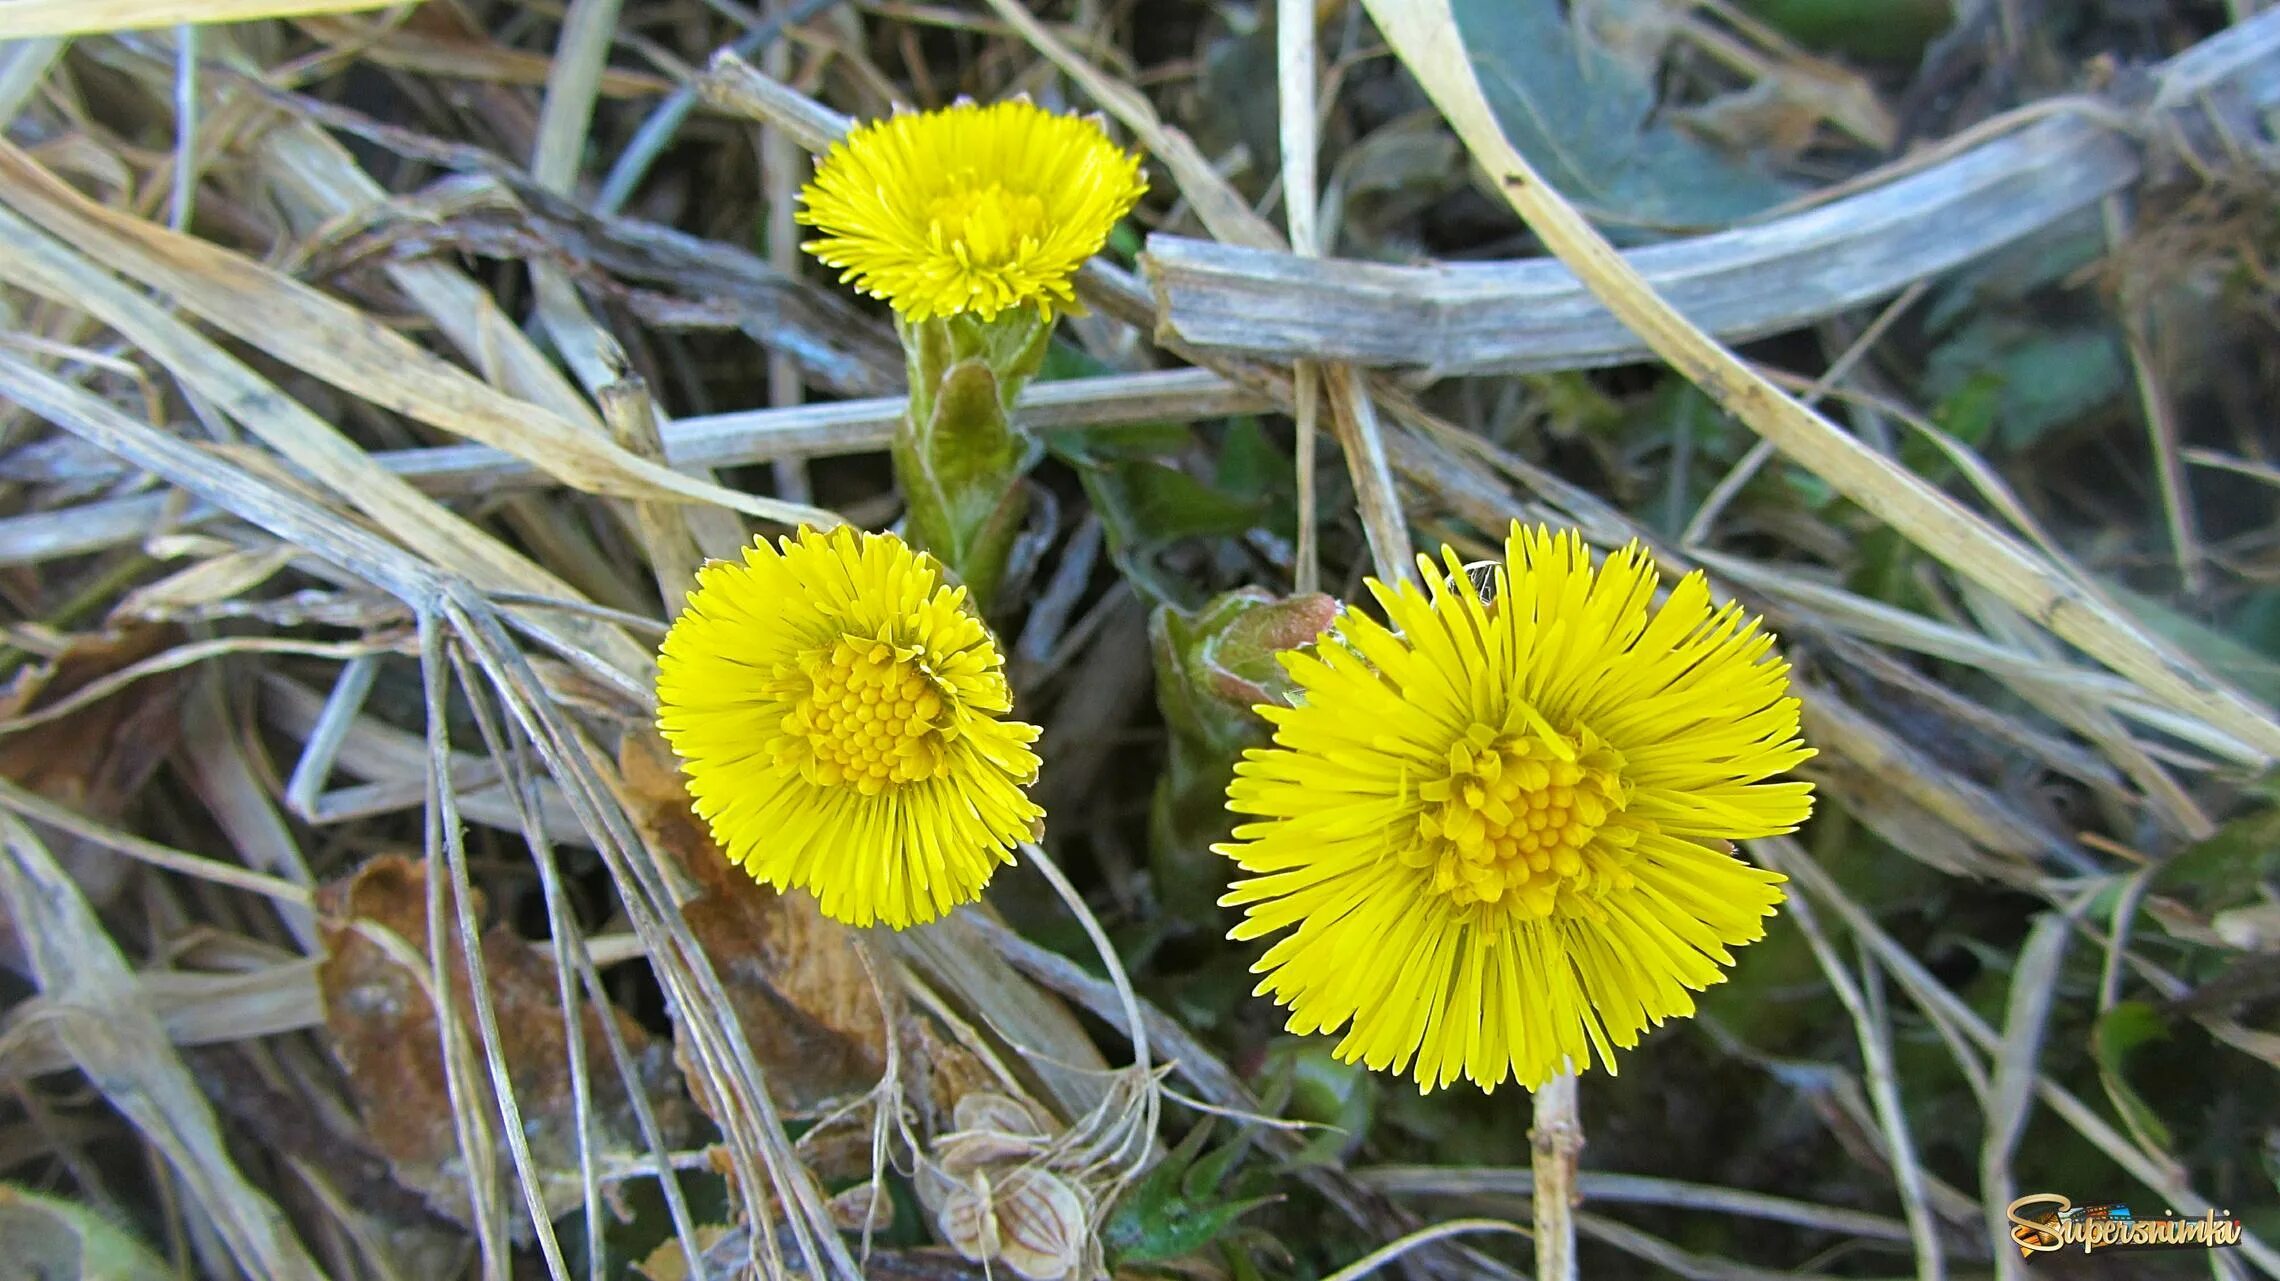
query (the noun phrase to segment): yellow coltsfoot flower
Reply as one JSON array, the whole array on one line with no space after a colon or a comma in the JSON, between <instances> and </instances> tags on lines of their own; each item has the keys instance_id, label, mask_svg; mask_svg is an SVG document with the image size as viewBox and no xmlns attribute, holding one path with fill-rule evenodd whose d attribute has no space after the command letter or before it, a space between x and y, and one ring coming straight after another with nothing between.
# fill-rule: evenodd
<instances>
[{"instance_id":1,"label":"yellow coltsfoot flower","mask_svg":"<svg viewBox=\"0 0 2280 1281\"><path fill-rule=\"evenodd\" d=\"M1394 628L1349 611L1311 654L1285 654L1297 705L1259 709L1276 727L1272 747L1248 751L1229 790L1230 809L1251 817L1220 850L1248 872L1220 902L1247 908L1234 939L1287 931L1254 967L1297 1033L1345 1031L1337 1057L1414 1076L1424 1091L1465 1078L1488 1090L1512 1077L1527 1089L1634 1045L1646 1027L1695 1012L1691 992L1721 981L1733 947L1761 938L1784 879L1733 857L1730 842L1791 831L1811 812L1809 784L1772 781L1813 754L1799 739L1799 708L1770 635L1736 605L1714 606L1701 574L1687 576L1656 609L1654 566L1635 544L1595 568L1580 537L1515 526L1484 589L1445 547L1443 566L1420 556L1425 586L1367 584Z\"/></svg>"},{"instance_id":2,"label":"yellow coltsfoot flower","mask_svg":"<svg viewBox=\"0 0 2280 1281\"><path fill-rule=\"evenodd\" d=\"M887 301L909 322L972 313L987 321L1006 310L1034 303L1046 317L1075 301L1070 279L1147 189L1137 156L1116 146L1091 118L1057 115L1019 98L986 106L964 101L943 110L899 114L858 126L828 152L803 192L799 220L826 233L804 247L861 291Z\"/></svg>"},{"instance_id":3,"label":"yellow coltsfoot flower","mask_svg":"<svg viewBox=\"0 0 2280 1281\"><path fill-rule=\"evenodd\" d=\"M826 533L804 528L773 546L761 539L738 562L709 563L661 647L658 686L661 731L684 762L690 795L723 851L763 883L813 892L825 914L850 924L902 927L930 921L976 898L1015 842L1032 836L1043 812L1022 790L1036 778L1035 727L1006 719L1012 700L995 641L967 604L964 589L944 586L936 562L892 536L840 528Z\"/></svg>"}]
</instances>

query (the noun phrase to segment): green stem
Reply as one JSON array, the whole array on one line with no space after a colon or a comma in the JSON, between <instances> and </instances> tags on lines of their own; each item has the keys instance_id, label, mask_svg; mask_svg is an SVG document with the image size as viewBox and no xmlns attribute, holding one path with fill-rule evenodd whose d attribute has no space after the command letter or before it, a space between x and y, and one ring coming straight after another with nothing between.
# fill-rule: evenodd
<instances>
[{"instance_id":1,"label":"green stem","mask_svg":"<svg viewBox=\"0 0 2280 1281\"><path fill-rule=\"evenodd\" d=\"M897 325L906 356L911 398L893 445L893 460L906 504L911 541L944 562L986 614L993 606L1028 507L1022 479L1043 453L1041 446L1012 421L1012 403L1042 364L1053 327L1034 308L1024 308L987 321L965 315Z\"/></svg>"}]
</instances>

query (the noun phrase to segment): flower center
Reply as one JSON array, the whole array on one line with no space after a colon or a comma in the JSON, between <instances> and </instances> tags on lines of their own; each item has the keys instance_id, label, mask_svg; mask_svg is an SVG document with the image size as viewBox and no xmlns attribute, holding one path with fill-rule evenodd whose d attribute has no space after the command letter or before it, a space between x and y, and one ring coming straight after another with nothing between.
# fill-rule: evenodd
<instances>
[{"instance_id":1,"label":"flower center","mask_svg":"<svg viewBox=\"0 0 2280 1281\"><path fill-rule=\"evenodd\" d=\"M953 176L949 190L929 201L926 211L932 239L972 266L998 266L1012 259L1026 243L1041 240L1046 218L1044 202L1034 194L1013 191L998 182L981 183L970 171Z\"/></svg>"},{"instance_id":2,"label":"flower center","mask_svg":"<svg viewBox=\"0 0 2280 1281\"><path fill-rule=\"evenodd\" d=\"M791 749L806 779L819 784L852 786L867 796L890 787L931 778L944 772L946 727L937 723L945 709L944 700L915 660L916 651L901 651L886 642L844 636L835 645L809 653L799 661L810 687L783 722L784 730L805 742L806 753Z\"/></svg>"},{"instance_id":3,"label":"flower center","mask_svg":"<svg viewBox=\"0 0 2280 1281\"><path fill-rule=\"evenodd\" d=\"M1497 906L1526 920L1550 916L1566 894L1572 906L1607 889L1628 889L1633 877L1626 867L1637 828L1617 821L1629 798L1621 755L1587 730L1566 734L1531 731L1501 735L1489 726L1475 723L1449 751L1447 776L1421 784L1420 795L1429 805L1418 821L1418 841L1402 856L1407 865L1431 871L1434 888L1461 906Z\"/></svg>"}]
</instances>

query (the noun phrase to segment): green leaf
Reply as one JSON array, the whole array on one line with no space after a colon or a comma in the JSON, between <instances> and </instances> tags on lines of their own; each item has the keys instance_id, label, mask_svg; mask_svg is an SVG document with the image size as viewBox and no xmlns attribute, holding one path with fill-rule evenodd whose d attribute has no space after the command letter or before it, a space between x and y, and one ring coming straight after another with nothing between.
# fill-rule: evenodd
<instances>
[{"instance_id":1,"label":"green leaf","mask_svg":"<svg viewBox=\"0 0 2280 1281\"><path fill-rule=\"evenodd\" d=\"M1308 1039L1280 1040L1269 1049L1265 1071L1288 1079L1290 1088L1285 1115L1325 1127L1311 1136L1305 1148L1286 1162L1286 1169L1339 1162L1356 1150L1367 1137L1375 1115L1375 1084L1363 1064L1338 1060L1325 1042Z\"/></svg>"},{"instance_id":2,"label":"green leaf","mask_svg":"<svg viewBox=\"0 0 2280 1281\"><path fill-rule=\"evenodd\" d=\"M2256 789L2264 803L2222 825L2213 835L2186 848L2161 866L2153 883L2165 891L2188 890L2205 915L2256 900L2258 884L2280 874L2280 803L2275 803L2276 776L2267 776Z\"/></svg>"},{"instance_id":3,"label":"green leaf","mask_svg":"<svg viewBox=\"0 0 2280 1281\"><path fill-rule=\"evenodd\" d=\"M1982 448L1994 430L2003 409L2005 379L1993 371L1984 371L1971 377L1933 408L1932 423L1959 443L1976 451ZM1899 455L1903 464L1935 484L1946 480L1955 472L1955 465L1946 452L1919 433L1910 432L1901 444Z\"/></svg>"},{"instance_id":4,"label":"green leaf","mask_svg":"<svg viewBox=\"0 0 2280 1281\"><path fill-rule=\"evenodd\" d=\"M1973 379L1993 376L2001 385L1998 439L2014 451L2031 446L2046 432L2078 420L2116 400L2125 387L2124 353L2110 328L2102 324L2053 325L1990 312L1964 325L1930 354L1925 373L1926 389L1939 402L1958 396Z\"/></svg>"},{"instance_id":5,"label":"green leaf","mask_svg":"<svg viewBox=\"0 0 2280 1281\"><path fill-rule=\"evenodd\" d=\"M1742 9L1801 43L1818 50L1865 60L1915 64L1928 43L1951 25L1953 14L1951 0L1743 0Z\"/></svg>"},{"instance_id":6,"label":"green leaf","mask_svg":"<svg viewBox=\"0 0 2280 1281\"><path fill-rule=\"evenodd\" d=\"M59 1281L166 1281L174 1275L137 1238L96 1213L72 1201L52 1197L11 1184L0 1184L0 1247L8 1267L22 1269L21 1273L0 1269L0 1275L53 1278Z\"/></svg>"},{"instance_id":7,"label":"green leaf","mask_svg":"<svg viewBox=\"0 0 2280 1281\"><path fill-rule=\"evenodd\" d=\"M2169 1040L2169 1029L2152 1005L2134 1000L2117 1003L2098 1018L2093 1034L2093 1051L2107 1095L2132 1131L2164 1149L2174 1142L2167 1127L2127 1080L2124 1072L2130 1055L2142 1045Z\"/></svg>"},{"instance_id":8,"label":"green leaf","mask_svg":"<svg viewBox=\"0 0 2280 1281\"><path fill-rule=\"evenodd\" d=\"M1656 67L1649 58L1623 56L1598 33L1568 19L1559 0L1451 0L1451 10L1485 96L1506 137L1561 192L1606 220L1656 226L1715 226L1755 213L1794 195L1795 189L1654 119ZM1605 24L1652 21L1649 0L1618 0L1598 7Z\"/></svg>"},{"instance_id":9,"label":"green leaf","mask_svg":"<svg viewBox=\"0 0 2280 1281\"><path fill-rule=\"evenodd\" d=\"M1102 1245L1112 1266L1179 1259L1205 1249L1229 1232L1242 1215L1279 1199L1273 1195L1224 1200L1220 1185L1230 1165L1248 1149L1238 1141L1199 1161L1197 1156L1211 1128L1209 1120L1197 1126L1139 1183L1121 1198L1101 1232ZM1197 1166L1206 1166L1210 1177L1196 1177Z\"/></svg>"}]
</instances>

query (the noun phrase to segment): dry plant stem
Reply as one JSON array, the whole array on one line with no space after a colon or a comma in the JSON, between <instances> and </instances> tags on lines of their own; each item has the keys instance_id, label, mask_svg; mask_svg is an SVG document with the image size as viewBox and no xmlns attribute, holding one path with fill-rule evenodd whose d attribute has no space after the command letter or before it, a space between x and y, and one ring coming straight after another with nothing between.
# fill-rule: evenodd
<instances>
[{"instance_id":1,"label":"dry plant stem","mask_svg":"<svg viewBox=\"0 0 2280 1281\"><path fill-rule=\"evenodd\" d=\"M1581 1196L1576 1169L1584 1143L1577 1077L1567 1070L1534 1092L1531 1138L1533 1182L1532 1201L1537 1281L1575 1281L1577 1271L1574 1211Z\"/></svg>"},{"instance_id":2,"label":"dry plant stem","mask_svg":"<svg viewBox=\"0 0 2280 1281\"><path fill-rule=\"evenodd\" d=\"M1964 578L1979 583L2055 633L2179 708L2198 714L2252 745L2268 759L2280 753L2280 722L2169 647L2152 638L2084 586L2021 547L1954 500L1790 398L1675 311L1570 204L1553 191L1500 132L1465 56L1447 0L1365 0L1380 29L1488 171L1517 213L1617 317L1655 352L1763 437Z\"/></svg>"},{"instance_id":3,"label":"dry plant stem","mask_svg":"<svg viewBox=\"0 0 2280 1281\"><path fill-rule=\"evenodd\" d=\"M2017 1195L2011 1172L2016 1148L2031 1112L2035 1067L2067 943L2070 921L2055 910L2037 919L2014 967L2002 1044L1986 1104L1987 1117L1980 1162L1981 1190L1989 1237L2000 1242L2009 1240L2008 1207ZM2023 1281L2027 1274L2018 1255L2005 1247L1994 1251L1998 1275L2004 1281Z\"/></svg>"},{"instance_id":4,"label":"dry plant stem","mask_svg":"<svg viewBox=\"0 0 2280 1281\"><path fill-rule=\"evenodd\" d=\"M1320 568L1317 471L1319 396L1319 368L1313 361L1299 360L1292 363L1292 414L1294 425L1295 502L1298 520L1297 537L1294 551L1293 594L1303 594L1319 590Z\"/></svg>"},{"instance_id":5,"label":"dry plant stem","mask_svg":"<svg viewBox=\"0 0 2280 1281\"><path fill-rule=\"evenodd\" d=\"M572 195L590 131L593 107L616 31L623 0L576 0L565 14L561 36L548 69L548 81L530 168L532 178L541 188L563 196ZM587 309L567 274L557 264L533 261L531 270L539 320L582 384L599 401L626 365L617 343ZM707 505L689 506L676 522L695 531L702 544L724 551L743 542L743 528L733 513ZM637 537L648 539L639 508L630 513ZM693 477L707 484L718 483L708 472L698 471ZM621 423L609 422L610 436L620 437ZM645 412L655 415L654 402L644 395ZM581 413L570 420L583 425L592 417ZM677 608L678 598L668 598L668 615Z\"/></svg>"},{"instance_id":6,"label":"dry plant stem","mask_svg":"<svg viewBox=\"0 0 2280 1281\"><path fill-rule=\"evenodd\" d=\"M793 1243L810 1272L851 1279L861 1274L830 1224L822 1197L792 1149L751 1048L716 973L680 915L674 888L634 831L606 756L576 725L555 715L534 672L492 611L461 584L445 587L455 627L491 680L503 706L557 783L620 888L620 900L648 945L652 966L676 1008L683 1010L691 1061L722 1107L721 1118L743 1214L761 1227L756 1252L771 1276L784 1275L787 1255L776 1242L771 1192L788 1214Z\"/></svg>"},{"instance_id":7,"label":"dry plant stem","mask_svg":"<svg viewBox=\"0 0 2280 1281\"><path fill-rule=\"evenodd\" d=\"M796 205L800 184L800 152L781 130L762 127L759 145L761 168L766 194L768 261L788 278L796 279L801 269L800 230L796 221ZM789 353L777 349L768 355L769 404L779 408L797 405L803 398L803 383L799 365ZM811 491L804 461L796 458L775 459L772 468L777 492L796 501L809 502ZM771 41L763 54L763 68L770 77L783 82L791 71L791 48L785 41ZM788 7L784 0L773 0L770 20L782 22Z\"/></svg>"},{"instance_id":8,"label":"dry plant stem","mask_svg":"<svg viewBox=\"0 0 2280 1281\"><path fill-rule=\"evenodd\" d=\"M1942 1245L1925 1190L1925 1177L1915 1150L1899 1094L1890 1046L1867 1000L1820 926L1809 902L1793 894L1789 906L1834 991L1852 1019L1879 1125L1884 1131L1886 1153L1908 1222L1920 1281L1938 1281L1946 1275Z\"/></svg>"},{"instance_id":9,"label":"dry plant stem","mask_svg":"<svg viewBox=\"0 0 2280 1281\"><path fill-rule=\"evenodd\" d=\"M900 399L872 398L775 409L756 409L678 420L665 425L661 434L668 462L683 468L738 466L787 456L820 457L882 451L888 447L906 403ZM1018 423L1031 430L1080 430L1164 419L1197 419L1271 409L1274 400L1203 369L1180 369L1094 377L1031 385L1015 407ZM162 520L182 529L216 518L214 508L197 505L170 514L168 494L140 494L51 511L0 518L0 565L31 563L141 540ZM431 495L476 495L543 486L550 478L527 460L479 444L369 453L368 460Z\"/></svg>"},{"instance_id":10,"label":"dry plant stem","mask_svg":"<svg viewBox=\"0 0 2280 1281\"><path fill-rule=\"evenodd\" d=\"M2220 102L2226 128L2280 105L2280 12L2274 9L2218 34L2160 66L2161 92L2150 117L2124 117L2096 98L2042 101L1812 198L1810 207L1740 228L1634 251L1626 257L1686 316L1730 342L1787 331L1876 300L2072 218L2144 176L2143 138L2172 128L2206 131L2205 103ZM1163 332L1196 345L1278 361L1308 356L1423 368L1446 375L1574 368L1633 362L1654 354L1554 259L1402 266L1331 260L1317 264L1241 245L1159 234L1149 237L1146 267L1161 302Z\"/></svg>"},{"instance_id":11,"label":"dry plant stem","mask_svg":"<svg viewBox=\"0 0 2280 1281\"><path fill-rule=\"evenodd\" d=\"M54 1022L52 1029L79 1068L184 1181L228 1250L228 1258L249 1275L292 1281L313 1281L321 1274L275 1204L247 1180L230 1156L211 1107L139 993L132 971L77 886L31 829L13 815L0 816L0 901L15 924L43 996L68 1012Z\"/></svg>"},{"instance_id":12,"label":"dry plant stem","mask_svg":"<svg viewBox=\"0 0 2280 1281\"><path fill-rule=\"evenodd\" d=\"M2174 560L2188 596L2199 597L2207 588L2204 554L2201 548L2195 511L2179 455L2181 432L2152 347L2150 310L2137 289L2124 286L2115 303L2147 432ZM2132 220L2122 199L2111 196L2101 205L2109 252L2124 252Z\"/></svg>"},{"instance_id":13,"label":"dry plant stem","mask_svg":"<svg viewBox=\"0 0 2280 1281\"><path fill-rule=\"evenodd\" d=\"M537 780L528 776L526 752L510 749L496 711L460 653L452 654L455 677L464 691L491 760L503 762L512 782L507 791L540 880L548 917L549 944L556 970L573 1088L573 1112L580 1120L580 1165L588 1241L600 1240L602 1206L594 1151L587 1137L591 1094L577 995L580 983L603 1016L595 1021L604 1033L622 1089L658 1170L670 1168L671 1156L647 1094L633 1066L616 1020L606 1013L612 1006L595 969L601 955L576 922L564 890L551 843L533 803ZM699 1254L692 1217L677 1179L663 1178L659 1185L685 1257L693 1268ZM589 1281L601 1281L606 1252L589 1251Z\"/></svg>"},{"instance_id":14,"label":"dry plant stem","mask_svg":"<svg viewBox=\"0 0 2280 1281\"><path fill-rule=\"evenodd\" d=\"M1929 285L1920 281L1910 285L1886 305L1876 315L1799 397L1804 405L1814 406L1846 378L1896 321L1928 291ZM1761 438L1711 490L1686 526L1679 540L1680 546L1693 551L1706 543L1710 528L1730 501L1773 455L1773 445Z\"/></svg>"},{"instance_id":15,"label":"dry plant stem","mask_svg":"<svg viewBox=\"0 0 2280 1281\"><path fill-rule=\"evenodd\" d=\"M1325 1277L1322 1281L1358 1281L1420 1246L1457 1235L1488 1232L1529 1235L1529 1230L1505 1221L1492 1219L1462 1219L1447 1221L1416 1231L1377 1249L1351 1264Z\"/></svg>"},{"instance_id":16,"label":"dry plant stem","mask_svg":"<svg viewBox=\"0 0 2280 1281\"><path fill-rule=\"evenodd\" d=\"M1910 1239L1907 1224L1887 1216L1733 1188L1643 1175L1583 1172L1576 1179L1583 1198L1597 1203L1665 1206L1779 1222L1844 1235L1906 1244ZM1535 1181L1531 1170L1503 1167L1379 1166L1354 1170L1354 1178L1364 1186L1398 1197L1531 1197Z\"/></svg>"},{"instance_id":17,"label":"dry plant stem","mask_svg":"<svg viewBox=\"0 0 2280 1281\"><path fill-rule=\"evenodd\" d=\"M101 825L72 809L0 777L0 807L123 856L187 876L265 896L281 904L305 909L314 902L309 889L286 879L173 848Z\"/></svg>"},{"instance_id":18,"label":"dry plant stem","mask_svg":"<svg viewBox=\"0 0 2280 1281\"><path fill-rule=\"evenodd\" d=\"M387 7L403 0L12 0L0 6L0 40L77 35L106 35L121 31L156 28L195 23L235 23L275 17L351 13Z\"/></svg>"},{"instance_id":19,"label":"dry plant stem","mask_svg":"<svg viewBox=\"0 0 2280 1281\"><path fill-rule=\"evenodd\" d=\"M1060 1002L1044 998L974 932L981 911L967 907L922 930L905 930L887 936L889 950L970 1007L1002 1040L1024 1052L1042 1093L1066 1121L1092 1113L1108 1095L1108 1065L1089 1035Z\"/></svg>"},{"instance_id":20,"label":"dry plant stem","mask_svg":"<svg viewBox=\"0 0 2280 1281\"><path fill-rule=\"evenodd\" d=\"M1276 21L1280 139L1283 197L1290 243L1299 256L1312 257L1321 253L1317 213L1317 151L1316 20L1314 0L1277 0ZM1298 525L1292 592L1301 594L1316 591L1320 579L1318 513L1316 509L1317 367L1313 361L1299 360L1292 363L1294 442Z\"/></svg>"},{"instance_id":21,"label":"dry plant stem","mask_svg":"<svg viewBox=\"0 0 2280 1281\"><path fill-rule=\"evenodd\" d=\"M702 559L681 505L636 499L630 506L633 527L650 563L666 618L676 615L695 584L695 575ZM661 462L665 455L646 381L627 373L598 389L596 401L616 443L630 453Z\"/></svg>"},{"instance_id":22,"label":"dry plant stem","mask_svg":"<svg viewBox=\"0 0 2280 1281\"><path fill-rule=\"evenodd\" d=\"M490 1128L491 1106L495 1106L526 1209L551 1277L567 1279L567 1270L506 1063L474 909L473 892L467 876L464 834L451 775L445 689L447 666L443 629L434 613L423 611L419 619L419 644L430 762L425 842L429 956L437 995L436 1023L443 1040L449 1088L455 1112L469 1111L476 1073L459 1058L474 1052L465 1048L455 995L459 977L449 962L456 952L464 965L491 1102L473 1109L480 1120L473 1137L483 1148L479 1155L462 1136L462 1153L472 1163L495 1167ZM504 1197L493 1184L490 1198L478 1197L477 1219L496 1233L505 1214ZM452 910L448 927L444 913L447 890ZM579 1028L571 1021L568 1036L579 1040ZM505 1259L487 1257L486 1265Z\"/></svg>"},{"instance_id":23,"label":"dry plant stem","mask_svg":"<svg viewBox=\"0 0 2280 1281\"><path fill-rule=\"evenodd\" d=\"M1127 1035L1133 1049L1133 1070L1144 1075L1152 1070L1148 1029L1120 957L1098 921L1075 888L1041 847L1024 841L1020 848L1077 918L1105 968L1116 991L1126 1019Z\"/></svg>"}]
</instances>

